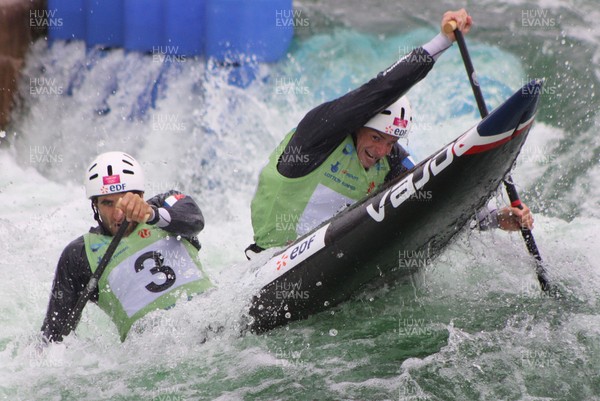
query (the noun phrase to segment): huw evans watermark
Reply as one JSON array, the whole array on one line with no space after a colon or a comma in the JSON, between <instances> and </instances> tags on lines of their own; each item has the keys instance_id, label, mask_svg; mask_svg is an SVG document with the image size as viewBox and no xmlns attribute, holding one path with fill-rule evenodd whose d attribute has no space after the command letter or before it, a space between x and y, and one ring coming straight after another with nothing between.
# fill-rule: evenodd
<instances>
[{"instance_id":1,"label":"huw evans watermark","mask_svg":"<svg viewBox=\"0 0 600 401\"><path fill-rule=\"evenodd\" d=\"M44 146L30 146L30 164L57 164L63 162L63 155L59 152L55 146Z\"/></svg>"},{"instance_id":2,"label":"huw evans watermark","mask_svg":"<svg viewBox=\"0 0 600 401\"><path fill-rule=\"evenodd\" d=\"M277 77L275 81L275 95L308 95L310 92L308 86L304 83L302 79L291 78L285 77Z\"/></svg>"},{"instance_id":3,"label":"huw evans watermark","mask_svg":"<svg viewBox=\"0 0 600 401\"><path fill-rule=\"evenodd\" d=\"M31 95L62 95L64 91L63 87L56 82L58 81L54 78L46 78L43 77L39 78L30 78L30 86L29 91Z\"/></svg>"},{"instance_id":4,"label":"huw evans watermark","mask_svg":"<svg viewBox=\"0 0 600 401\"><path fill-rule=\"evenodd\" d=\"M302 282L301 280L297 282L281 282L277 281L275 284L275 295L276 299L280 300L303 299L310 299L309 290L302 290Z\"/></svg>"},{"instance_id":5,"label":"huw evans watermark","mask_svg":"<svg viewBox=\"0 0 600 401\"><path fill-rule=\"evenodd\" d=\"M557 91L557 85L551 85L549 81L545 80L544 84L540 87L541 86L531 86L527 85L534 79L525 77L521 81L521 93L524 95L556 95Z\"/></svg>"},{"instance_id":6,"label":"huw evans watermark","mask_svg":"<svg viewBox=\"0 0 600 401\"><path fill-rule=\"evenodd\" d=\"M63 20L61 17L57 17L57 9L49 10L43 9L45 10L30 10L29 15L29 24L31 28L58 28L63 26Z\"/></svg>"},{"instance_id":7,"label":"huw evans watermark","mask_svg":"<svg viewBox=\"0 0 600 401\"><path fill-rule=\"evenodd\" d=\"M310 26L310 22L308 18L303 15L302 10L294 9L282 9L278 10L275 10L275 27L287 27L302 28L306 28Z\"/></svg>"},{"instance_id":8,"label":"huw evans watermark","mask_svg":"<svg viewBox=\"0 0 600 401\"><path fill-rule=\"evenodd\" d=\"M152 46L152 61L156 62L166 63L185 62L187 59L186 55L180 54L179 46L166 46Z\"/></svg>"},{"instance_id":9,"label":"huw evans watermark","mask_svg":"<svg viewBox=\"0 0 600 401\"><path fill-rule=\"evenodd\" d=\"M554 16L550 15L549 10L545 9L526 9L521 11L521 25L523 28L538 29L551 29L557 26L557 20Z\"/></svg>"},{"instance_id":10,"label":"huw evans watermark","mask_svg":"<svg viewBox=\"0 0 600 401\"><path fill-rule=\"evenodd\" d=\"M399 268L409 269L422 268L429 266L432 262L432 258L428 249L415 251L413 250L399 250L398 255L398 264Z\"/></svg>"},{"instance_id":11,"label":"huw evans watermark","mask_svg":"<svg viewBox=\"0 0 600 401\"><path fill-rule=\"evenodd\" d=\"M416 319L412 317L407 318L403 318L399 319L397 332L399 336L430 336L434 333L431 327L431 321L426 322L424 318L420 318Z\"/></svg>"},{"instance_id":12,"label":"huw evans watermark","mask_svg":"<svg viewBox=\"0 0 600 401\"><path fill-rule=\"evenodd\" d=\"M310 231L314 227L308 223L304 222L300 222L300 216L296 214L290 213L277 213L275 216L275 231L285 231L306 232Z\"/></svg>"},{"instance_id":13,"label":"huw evans watermark","mask_svg":"<svg viewBox=\"0 0 600 401\"><path fill-rule=\"evenodd\" d=\"M309 163L310 160L308 154L304 153L301 146L295 146L289 145L287 146L279 145L276 149L277 154L279 154L279 162L286 163L302 163L304 164Z\"/></svg>"},{"instance_id":14,"label":"huw evans watermark","mask_svg":"<svg viewBox=\"0 0 600 401\"><path fill-rule=\"evenodd\" d=\"M282 368L297 367L302 367L306 365L306 363L302 358L302 354L304 350L297 350L277 349L274 354L277 361L276 364Z\"/></svg>"},{"instance_id":15,"label":"huw evans watermark","mask_svg":"<svg viewBox=\"0 0 600 401\"><path fill-rule=\"evenodd\" d=\"M521 366L525 368L527 367L532 368L544 368L559 367L561 362L557 359L558 355L544 350L532 350L528 349L521 352Z\"/></svg>"},{"instance_id":16,"label":"huw evans watermark","mask_svg":"<svg viewBox=\"0 0 600 401\"><path fill-rule=\"evenodd\" d=\"M408 62L417 63L430 63L434 61L432 57L419 46L398 46L398 52L400 60Z\"/></svg>"},{"instance_id":17,"label":"huw evans watermark","mask_svg":"<svg viewBox=\"0 0 600 401\"><path fill-rule=\"evenodd\" d=\"M181 394L177 392L177 388L169 387L168 388L164 388L153 391L150 396L151 396L150 401L182 401L187 400Z\"/></svg>"},{"instance_id":18,"label":"huw evans watermark","mask_svg":"<svg viewBox=\"0 0 600 401\"><path fill-rule=\"evenodd\" d=\"M414 381L411 380L404 383L402 383L399 389L399 396L398 401L425 401L430 399L422 393L424 392L420 388Z\"/></svg>"},{"instance_id":19,"label":"huw evans watermark","mask_svg":"<svg viewBox=\"0 0 600 401\"><path fill-rule=\"evenodd\" d=\"M168 113L164 114L158 113L152 115L152 130L157 131L185 131L187 128L185 123L183 122L178 114L172 114Z\"/></svg>"},{"instance_id":20,"label":"huw evans watermark","mask_svg":"<svg viewBox=\"0 0 600 401\"><path fill-rule=\"evenodd\" d=\"M524 147L521 151L517 160L517 164L531 163L540 165L553 163L557 157L557 153L548 147L544 146L535 146L530 146Z\"/></svg>"}]
</instances>

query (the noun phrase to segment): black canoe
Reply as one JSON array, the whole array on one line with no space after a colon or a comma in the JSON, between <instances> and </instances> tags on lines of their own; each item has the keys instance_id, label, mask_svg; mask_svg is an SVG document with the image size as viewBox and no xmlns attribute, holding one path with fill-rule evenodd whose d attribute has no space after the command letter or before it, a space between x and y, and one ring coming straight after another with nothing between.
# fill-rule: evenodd
<instances>
[{"instance_id":1,"label":"black canoe","mask_svg":"<svg viewBox=\"0 0 600 401\"><path fill-rule=\"evenodd\" d=\"M251 317L250 330L259 333L317 313L348 299L362 287L384 274L392 273L397 275L410 274L436 256L440 251L473 217L475 213L485 205L512 167L534 121L543 84L542 80L533 80L518 91L475 126L406 173L327 221L274 256L256 271L256 277L262 289L252 299L249 311Z\"/></svg>"}]
</instances>

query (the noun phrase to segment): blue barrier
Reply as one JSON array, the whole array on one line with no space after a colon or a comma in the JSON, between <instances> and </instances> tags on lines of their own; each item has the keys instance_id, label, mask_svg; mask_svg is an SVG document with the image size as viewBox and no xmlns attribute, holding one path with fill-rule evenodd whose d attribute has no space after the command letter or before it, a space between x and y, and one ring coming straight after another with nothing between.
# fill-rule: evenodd
<instances>
[{"instance_id":1,"label":"blue barrier","mask_svg":"<svg viewBox=\"0 0 600 401\"><path fill-rule=\"evenodd\" d=\"M86 30L85 21L84 0L48 0L48 9L49 13L54 13L54 18L57 18L62 24L53 24L49 26L49 35L51 39L61 40L84 39Z\"/></svg>"},{"instance_id":2,"label":"blue barrier","mask_svg":"<svg viewBox=\"0 0 600 401\"><path fill-rule=\"evenodd\" d=\"M164 29L162 21L164 11L164 4L163 0L125 0L124 5L124 40L123 47L127 50L150 52L163 45Z\"/></svg>"},{"instance_id":3,"label":"blue barrier","mask_svg":"<svg viewBox=\"0 0 600 401\"><path fill-rule=\"evenodd\" d=\"M48 0L48 9L63 21L61 26L52 26L49 31L50 40L71 39L85 39L88 46L124 47L128 50L149 52L157 49L161 53L195 56L204 55L215 58L218 62L245 63L250 59L254 62L274 62L284 56L293 36L293 19L292 0Z\"/></svg>"},{"instance_id":4,"label":"blue barrier","mask_svg":"<svg viewBox=\"0 0 600 401\"><path fill-rule=\"evenodd\" d=\"M244 0L206 0L206 39L205 54L220 61L237 62L245 62L244 57L252 56L254 61L263 62L271 62L279 60L285 53L293 35L293 26L278 26L277 21L278 16L284 11L288 13L292 10L292 0L256 0L252 1Z\"/></svg>"},{"instance_id":5,"label":"blue barrier","mask_svg":"<svg viewBox=\"0 0 600 401\"><path fill-rule=\"evenodd\" d=\"M66 39L84 39L89 47L122 47L131 51L151 52L165 62L180 61L189 56L205 56L216 61L215 65L229 69L228 83L244 88L254 81L259 62L276 62L284 56L293 37L294 25L292 0L48 0L48 8L55 18L61 18L62 25L50 28L49 33L50 41ZM150 102L142 101L144 105L132 114L144 114L148 105L153 106L157 91L154 91Z\"/></svg>"},{"instance_id":6,"label":"blue barrier","mask_svg":"<svg viewBox=\"0 0 600 401\"><path fill-rule=\"evenodd\" d=\"M124 43L124 5L122 0L85 0L86 30L86 44L91 47L96 45L110 47L121 47Z\"/></svg>"},{"instance_id":7,"label":"blue barrier","mask_svg":"<svg viewBox=\"0 0 600 401\"><path fill-rule=\"evenodd\" d=\"M205 38L204 33L206 15L205 10L205 0L165 0L167 5L165 12L165 20L164 24L165 32L164 44L171 54L192 55L200 55L204 53Z\"/></svg>"}]
</instances>

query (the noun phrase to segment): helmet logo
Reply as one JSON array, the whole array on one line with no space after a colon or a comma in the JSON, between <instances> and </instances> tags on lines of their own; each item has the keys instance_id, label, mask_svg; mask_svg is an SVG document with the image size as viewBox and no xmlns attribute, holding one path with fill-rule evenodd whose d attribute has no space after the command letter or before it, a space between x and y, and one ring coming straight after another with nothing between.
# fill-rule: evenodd
<instances>
[{"instance_id":1,"label":"helmet logo","mask_svg":"<svg viewBox=\"0 0 600 401\"><path fill-rule=\"evenodd\" d=\"M103 194L113 193L118 192L125 192L126 190L126 184L124 183L122 184L115 184L107 186L108 185L104 185L100 188L100 192Z\"/></svg>"},{"instance_id":2,"label":"helmet logo","mask_svg":"<svg viewBox=\"0 0 600 401\"><path fill-rule=\"evenodd\" d=\"M104 185L119 184L120 182L120 177L117 173L117 175L113 175L105 176L103 178L103 183Z\"/></svg>"},{"instance_id":3,"label":"helmet logo","mask_svg":"<svg viewBox=\"0 0 600 401\"><path fill-rule=\"evenodd\" d=\"M408 120L400 119L402 118L395 117L394 120L393 125L403 128L406 128L408 124Z\"/></svg>"}]
</instances>

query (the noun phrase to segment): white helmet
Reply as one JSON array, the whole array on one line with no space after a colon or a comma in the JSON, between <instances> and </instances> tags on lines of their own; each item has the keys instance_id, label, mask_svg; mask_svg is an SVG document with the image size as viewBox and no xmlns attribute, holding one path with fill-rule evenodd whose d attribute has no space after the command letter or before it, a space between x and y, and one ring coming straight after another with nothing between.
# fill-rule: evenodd
<instances>
[{"instance_id":1,"label":"white helmet","mask_svg":"<svg viewBox=\"0 0 600 401\"><path fill-rule=\"evenodd\" d=\"M409 133L412 123L412 110L407 97L403 96L387 107L381 112L370 119L364 126L398 138L404 137Z\"/></svg>"},{"instance_id":2,"label":"white helmet","mask_svg":"<svg viewBox=\"0 0 600 401\"><path fill-rule=\"evenodd\" d=\"M144 191L144 176L143 171L139 163L131 156L123 152L115 152L102 153L92 162L88 168L84 179L86 194L88 198L116 193L135 191Z\"/></svg>"}]
</instances>

